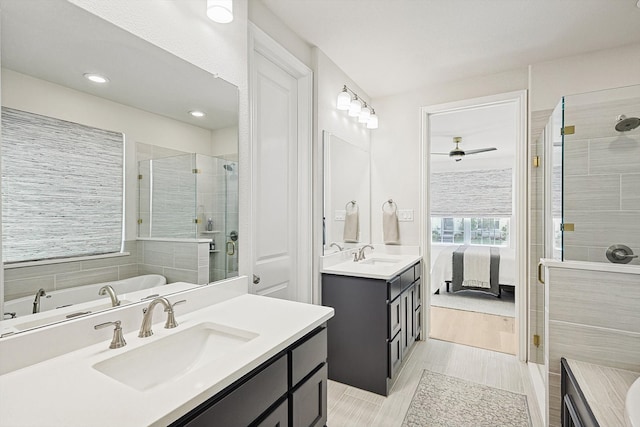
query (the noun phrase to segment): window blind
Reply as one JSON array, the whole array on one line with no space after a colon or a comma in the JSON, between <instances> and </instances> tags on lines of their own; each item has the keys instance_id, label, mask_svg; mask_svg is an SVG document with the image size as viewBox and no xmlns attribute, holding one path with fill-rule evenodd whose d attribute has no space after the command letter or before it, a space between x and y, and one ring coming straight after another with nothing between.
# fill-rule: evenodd
<instances>
[{"instance_id":1,"label":"window blind","mask_svg":"<svg viewBox=\"0 0 640 427\"><path fill-rule=\"evenodd\" d=\"M121 252L123 224L123 163L124 135L54 118L3 107L2 112L2 206L3 262L17 262Z\"/></svg>"},{"instance_id":2,"label":"window blind","mask_svg":"<svg viewBox=\"0 0 640 427\"><path fill-rule=\"evenodd\" d=\"M510 217L512 213L512 168L506 169L463 171L459 172L445 172L433 173L430 178L431 216L448 217Z\"/></svg>"}]
</instances>

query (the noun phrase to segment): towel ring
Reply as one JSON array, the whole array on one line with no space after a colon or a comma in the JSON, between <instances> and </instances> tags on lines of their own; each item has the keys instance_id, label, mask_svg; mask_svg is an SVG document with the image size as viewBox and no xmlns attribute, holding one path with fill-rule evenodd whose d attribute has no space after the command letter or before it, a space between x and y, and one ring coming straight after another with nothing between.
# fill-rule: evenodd
<instances>
[{"instance_id":1,"label":"towel ring","mask_svg":"<svg viewBox=\"0 0 640 427\"><path fill-rule=\"evenodd\" d=\"M345 206L345 211L348 211L349 206L357 210L358 206L357 207L357 202L354 200L347 202Z\"/></svg>"},{"instance_id":2,"label":"towel ring","mask_svg":"<svg viewBox=\"0 0 640 427\"><path fill-rule=\"evenodd\" d=\"M385 210L385 206L388 204L392 208L392 212L397 211L397 204L391 199L389 199L389 200L383 203L382 205L382 209L383 213Z\"/></svg>"}]
</instances>

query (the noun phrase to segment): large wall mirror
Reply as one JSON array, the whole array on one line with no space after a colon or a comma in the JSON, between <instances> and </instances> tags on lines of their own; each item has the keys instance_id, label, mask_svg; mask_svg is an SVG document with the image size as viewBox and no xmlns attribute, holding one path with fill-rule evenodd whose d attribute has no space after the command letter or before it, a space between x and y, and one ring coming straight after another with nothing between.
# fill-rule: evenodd
<instances>
[{"instance_id":1,"label":"large wall mirror","mask_svg":"<svg viewBox=\"0 0 640 427\"><path fill-rule=\"evenodd\" d=\"M324 214L323 253L327 255L357 245L371 243L371 207L370 184L370 155L368 147L358 146L342 139L326 131L323 131L323 142L324 156L323 160L324 200Z\"/></svg>"},{"instance_id":2,"label":"large wall mirror","mask_svg":"<svg viewBox=\"0 0 640 427\"><path fill-rule=\"evenodd\" d=\"M37 1L1 0L1 42L3 194L3 255L13 253L12 244L7 227L17 225L10 215L21 197L15 185L5 185L5 171L10 161L5 123L14 124L11 137L20 144L18 151L41 149L33 138L19 135L23 117L52 122L52 130L43 132L54 141L67 136L66 124L93 133L108 132L122 147L119 158L120 181L96 165L91 179L97 187L121 181L120 191L112 196L123 204L118 217L86 219L84 206L93 202L79 192L64 190L52 179L32 189L43 202L35 208L46 218L47 204L55 203L55 195L62 192L76 204L66 213L89 235L121 223L120 246L114 253L66 258L54 254L52 244L36 238L27 245L40 251L27 262L15 262L3 256L4 280L0 289L4 296L2 334L12 333L107 309L115 304L110 290L101 288L111 284L121 304L138 302L149 294L165 294L237 275L238 183L238 92L235 86L64 0ZM87 155L82 143L53 160L74 175L80 154ZM108 78L104 85L85 78L92 73ZM179 216L170 215L187 206L188 210ZM34 227L26 218L20 228ZM75 294L68 300L60 299L64 293ZM88 156L102 157L97 150Z\"/></svg>"}]
</instances>

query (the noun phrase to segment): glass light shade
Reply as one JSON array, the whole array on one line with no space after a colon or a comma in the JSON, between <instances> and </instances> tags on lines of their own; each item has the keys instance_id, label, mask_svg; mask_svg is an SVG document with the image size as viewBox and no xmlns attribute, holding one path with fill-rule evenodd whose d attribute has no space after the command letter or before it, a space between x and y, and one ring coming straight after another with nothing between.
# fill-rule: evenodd
<instances>
[{"instance_id":1,"label":"glass light shade","mask_svg":"<svg viewBox=\"0 0 640 427\"><path fill-rule=\"evenodd\" d=\"M339 110L343 110L345 111L349 109L350 104L351 100L351 96L349 94L346 90L342 90L339 94L337 98L336 108Z\"/></svg>"},{"instance_id":2,"label":"glass light shade","mask_svg":"<svg viewBox=\"0 0 640 427\"><path fill-rule=\"evenodd\" d=\"M207 16L215 22L220 23L229 23L233 21L233 5L232 0L207 0Z\"/></svg>"},{"instance_id":3,"label":"glass light shade","mask_svg":"<svg viewBox=\"0 0 640 427\"><path fill-rule=\"evenodd\" d=\"M371 111L367 105L365 103L365 105L361 110L358 117L358 122L361 123L367 123L369 118L371 114Z\"/></svg>"},{"instance_id":4,"label":"glass light shade","mask_svg":"<svg viewBox=\"0 0 640 427\"><path fill-rule=\"evenodd\" d=\"M367 123L367 128L370 129L377 129L378 127L378 118L374 110L369 117Z\"/></svg>"},{"instance_id":5,"label":"glass light shade","mask_svg":"<svg viewBox=\"0 0 640 427\"><path fill-rule=\"evenodd\" d=\"M356 97L351 101L349 106L348 115L352 117L355 117L359 115L362 109L362 104L360 100Z\"/></svg>"}]
</instances>

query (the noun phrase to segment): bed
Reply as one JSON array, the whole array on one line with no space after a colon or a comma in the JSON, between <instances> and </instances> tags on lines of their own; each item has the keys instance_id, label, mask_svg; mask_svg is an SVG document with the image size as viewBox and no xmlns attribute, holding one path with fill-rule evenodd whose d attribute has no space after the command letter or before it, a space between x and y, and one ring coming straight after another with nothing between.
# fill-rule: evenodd
<instances>
[{"instance_id":1,"label":"bed","mask_svg":"<svg viewBox=\"0 0 640 427\"><path fill-rule=\"evenodd\" d=\"M513 288L516 284L515 265L515 250L502 247L491 247L493 252L499 254L499 263L497 267L497 280L492 280L491 285L486 287L468 286L461 286L459 284L454 284L453 264L454 252L458 251L458 258L461 252L467 253L463 256L474 256L473 250L467 249L475 247L465 247L461 245L452 245L442 247L438 246L433 249L441 249L432 263L431 276L431 293L439 292L441 288L449 291L456 292L462 290L472 290L484 292L500 297L503 287Z\"/></svg>"}]
</instances>

